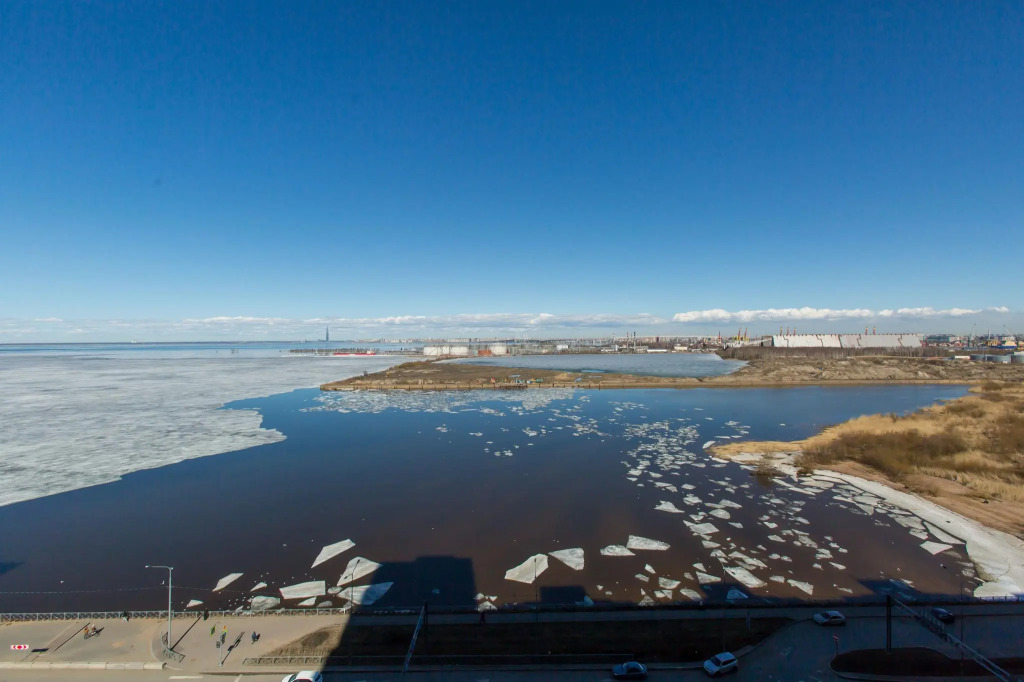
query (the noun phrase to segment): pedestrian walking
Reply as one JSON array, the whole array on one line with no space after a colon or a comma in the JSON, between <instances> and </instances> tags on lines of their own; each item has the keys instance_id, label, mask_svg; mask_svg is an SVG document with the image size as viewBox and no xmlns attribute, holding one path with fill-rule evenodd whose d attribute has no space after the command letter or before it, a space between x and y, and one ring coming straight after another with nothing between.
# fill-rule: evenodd
<instances>
[{"instance_id":1,"label":"pedestrian walking","mask_svg":"<svg viewBox=\"0 0 1024 682\"><path fill-rule=\"evenodd\" d=\"M259 640L259 634L254 631L251 635L251 643L254 644Z\"/></svg>"},{"instance_id":2,"label":"pedestrian walking","mask_svg":"<svg viewBox=\"0 0 1024 682\"><path fill-rule=\"evenodd\" d=\"M210 635L211 637L214 636L216 630L216 626L215 625L211 625L210 631Z\"/></svg>"}]
</instances>

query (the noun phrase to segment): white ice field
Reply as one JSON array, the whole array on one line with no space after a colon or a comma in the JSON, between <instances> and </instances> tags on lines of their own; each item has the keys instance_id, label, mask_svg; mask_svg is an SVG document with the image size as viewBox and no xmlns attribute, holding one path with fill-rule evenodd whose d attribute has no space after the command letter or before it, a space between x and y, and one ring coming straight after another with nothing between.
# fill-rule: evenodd
<instances>
[{"instance_id":1,"label":"white ice field","mask_svg":"<svg viewBox=\"0 0 1024 682\"><path fill-rule=\"evenodd\" d=\"M183 353L138 352L134 353L58 354L11 353L0 356L0 477L0 506L117 480L123 474L284 440L281 432L261 428L262 417L253 410L218 410L224 403L290 391L389 367L407 360L403 357L358 358L324 357L284 353L268 356L233 355L224 350Z\"/></svg>"}]
</instances>

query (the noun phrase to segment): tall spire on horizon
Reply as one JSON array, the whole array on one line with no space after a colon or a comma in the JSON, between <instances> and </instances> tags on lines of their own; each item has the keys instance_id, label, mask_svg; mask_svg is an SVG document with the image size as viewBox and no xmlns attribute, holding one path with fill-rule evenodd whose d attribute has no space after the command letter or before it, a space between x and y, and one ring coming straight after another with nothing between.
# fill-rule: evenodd
<instances>
[{"instance_id":1,"label":"tall spire on horizon","mask_svg":"<svg viewBox=\"0 0 1024 682\"><path fill-rule=\"evenodd\" d=\"M329 326L325 326L325 343L329 343Z\"/></svg>"}]
</instances>

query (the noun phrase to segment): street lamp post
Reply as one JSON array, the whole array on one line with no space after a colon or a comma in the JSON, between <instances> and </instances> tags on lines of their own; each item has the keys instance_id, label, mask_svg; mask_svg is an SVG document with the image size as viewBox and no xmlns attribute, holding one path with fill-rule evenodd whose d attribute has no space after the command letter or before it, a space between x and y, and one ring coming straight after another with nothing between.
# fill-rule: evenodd
<instances>
[{"instance_id":1,"label":"street lamp post","mask_svg":"<svg viewBox=\"0 0 1024 682\"><path fill-rule=\"evenodd\" d=\"M167 635L166 650L172 650L172 624L172 577L173 567L161 565L146 565L145 568L159 568L168 570L168 614Z\"/></svg>"}]
</instances>

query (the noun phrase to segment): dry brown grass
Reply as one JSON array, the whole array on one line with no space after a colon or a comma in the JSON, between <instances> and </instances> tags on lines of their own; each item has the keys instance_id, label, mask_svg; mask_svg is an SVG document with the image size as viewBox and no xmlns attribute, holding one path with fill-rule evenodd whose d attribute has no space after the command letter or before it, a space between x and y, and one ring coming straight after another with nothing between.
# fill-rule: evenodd
<instances>
[{"instance_id":1,"label":"dry brown grass","mask_svg":"<svg viewBox=\"0 0 1024 682\"><path fill-rule=\"evenodd\" d=\"M802 467L828 466L847 461L859 462L881 473L890 480L901 482L916 474L955 481L980 498L1024 502L1024 387L1017 383L985 382L974 389L970 395L956 401L927 408L906 416L876 415L858 418L831 428L805 441L794 443L772 443L771 451L800 449L803 453L797 463ZM736 443L734 447L757 450L756 444Z\"/></svg>"}]
</instances>

